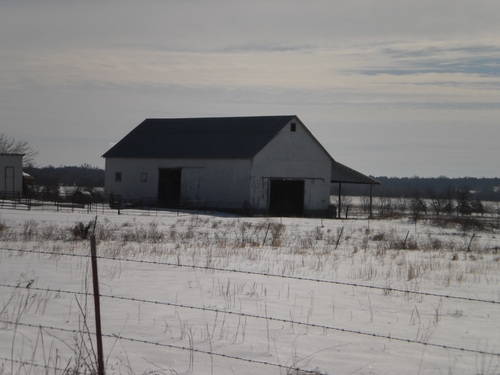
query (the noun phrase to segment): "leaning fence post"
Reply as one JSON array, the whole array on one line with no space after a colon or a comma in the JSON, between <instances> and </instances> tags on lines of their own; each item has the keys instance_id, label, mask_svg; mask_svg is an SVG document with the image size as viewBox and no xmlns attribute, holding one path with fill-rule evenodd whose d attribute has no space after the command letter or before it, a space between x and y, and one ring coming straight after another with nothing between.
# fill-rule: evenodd
<instances>
[{"instance_id":1,"label":"leaning fence post","mask_svg":"<svg viewBox=\"0 0 500 375\"><path fill-rule=\"evenodd\" d=\"M408 230L404 240L403 243L403 249L406 249L406 246L407 242L410 232L409 230Z\"/></svg>"},{"instance_id":2,"label":"leaning fence post","mask_svg":"<svg viewBox=\"0 0 500 375\"><path fill-rule=\"evenodd\" d=\"M95 226L94 224L94 234L93 232L90 238L91 254L92 273L93 283L93 289L94 301L95 315L96 337L97 346L98 366L98 375L104 375L104 361L103 356L102 333L101 326L100 303L99 285L98 278L97 260L96 249Z\"/></svg>"},{"instance_id":3,"label":"leaning fence post","mask_svg":"<svg viewBox=\"0 0 500 375\"><path fill-rule=\"evenodd\" d=\"M474 232L470 239L467 250L468 253L471 249L471 246L474 239L476 235Z\"/></svg>"},{"instance_id":4,"label":"leaning fence post","mask_svg":"<svg viewBox=\"0 0 500 375\"><path fill-rule=\"evenodd\" d=\"M344 229L344 226L342 226L336 242L335 249L337 249L339 245Z\"/></svg>"}]
</instances>

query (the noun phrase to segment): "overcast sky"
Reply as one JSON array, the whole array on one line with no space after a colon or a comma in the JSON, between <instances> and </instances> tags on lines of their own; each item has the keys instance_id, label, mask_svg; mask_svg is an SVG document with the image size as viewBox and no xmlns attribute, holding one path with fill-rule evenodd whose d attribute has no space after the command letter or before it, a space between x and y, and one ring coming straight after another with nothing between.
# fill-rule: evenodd
<instances>
[{"instance_id":1,"label":"overcast sky","mask_svg":"<svg viewBox=\"0 0 500 375\"><path fill-rule=\"evenodd\" d=\"M30 142L39 152L37 165L70 165L86 163L102 167L105 161L99 156L146 117L178 117L297 114L335 159L368 174L395 176L500 176L500 0L351 0L347 1L197 0L94 0L0 0L0 132Z\"/></svg>"}]
</instances>

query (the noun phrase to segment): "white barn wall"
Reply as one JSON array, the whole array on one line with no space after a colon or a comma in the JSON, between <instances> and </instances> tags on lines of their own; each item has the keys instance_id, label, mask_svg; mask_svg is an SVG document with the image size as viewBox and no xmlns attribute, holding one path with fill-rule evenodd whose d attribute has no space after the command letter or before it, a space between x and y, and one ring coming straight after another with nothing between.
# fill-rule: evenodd
<instances>
[{"instance_id":1,"label":"white barn wall","mask_svg":"<svg viewBox=\"0 0 500 375\"><path fill-rule=\"evenodd\" d=\"M117 194L126 199L147 199L156 200L158 196L158 181L160 168L182 168L181 185L181 203L217 208L242 208L249 200L249 180L251 161L242 159L149 159L127 158L106 158L105 177L105 190L107 194ZM114 178L116 172L122 172L122 182L115 182ZM147 182L140 182L141 175L144 171L148 176Z\"/></svg>"},{"instance_id":2,"label":"white barn wall","mask_svg":"<svg viewBox=\"0 0 500 375\"><path fill-rule=\"evenodd\" d=\"M23 189L23 184L22 173L23 175L22 163L23 155L17 154L0 154L0 192L9 192L22 193ZM6 168L12 167L14 172L13 183L13 188L11 185L11 181L6 182Z\"/></svg>"},{"instance_id":3,"label":"white barn wall","mask_svg":"<svg viewBox=\"0 0 500 375\"><path fill-rule=\"evenodd\" d=\"M296 123L296 131L292 132L289 124L282 129L253 159L251 174L250 200L252 208L261 211L267 211L269 207L270 178L299 179L304 179L304 209L307 214L328 210L330 189L331 169L331 158L299 121L296 119L291 121Z\"/></svg>"}]
</instances>

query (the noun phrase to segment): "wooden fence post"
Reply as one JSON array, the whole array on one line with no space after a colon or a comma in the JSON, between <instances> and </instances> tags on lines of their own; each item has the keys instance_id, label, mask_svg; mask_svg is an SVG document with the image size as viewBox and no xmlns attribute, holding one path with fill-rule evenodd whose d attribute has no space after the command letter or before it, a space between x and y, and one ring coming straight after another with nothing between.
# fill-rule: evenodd
<instances>
[{"instance_id":1,"label":"wooden fence post","mask_svg":"<svg viewBox=\"0 0 500 375\"><path fill-rule=\"evenodd\" d=\"M341 238L343 234L344 229L344 225L343 227L342 225L341 230L338 236L336 243L335 249L337 249L339 245Z\"/></svg>"},{"instance_id":2,"label":"wooden fence post","mask_svg":"<svg viewBox=\"0 0 500 375\"><path fill-rule=\"evenodd\" d=\"M369 219L373 218L373 186L374 185L370 184L369 201Z\"/></svg>"},{"instance_id":3,"label":"wooden fence post","mask_svg":"<svg viewBox=\"0 0 500 375\"><path fill-rule=\"evenodd\" d=\"M339 182L338 185L338 213L337 218L340 219L341 219L342 200L342 183Z\"/></svg>"},{"instance_id":4,"label":"wooden fence post","mask_svg":"<svg viewBox=\"0 0 500 375\"><path fill-rule=\"evenodd\" d=\"M102 336L101 324L100 303L99 285L98 276L95 233L93 233L90 238L91 250L91 260L92 268L93 288L94 301L95 315L96 337L97 346L98 368L98 375L105 375L104 366Z\"/></svg>"}]
</instances>

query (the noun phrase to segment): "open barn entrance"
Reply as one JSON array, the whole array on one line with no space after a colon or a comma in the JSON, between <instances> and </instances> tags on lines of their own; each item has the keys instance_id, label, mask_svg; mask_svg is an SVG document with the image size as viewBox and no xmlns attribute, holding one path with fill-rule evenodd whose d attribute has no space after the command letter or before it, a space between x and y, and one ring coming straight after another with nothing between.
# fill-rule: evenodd
<instances>
[{"instance_id":1,"label":"open barn entrance","mask_svg":"<svg viewBox=\"0 0 500 375\"><path fill-rule=\"evenodd\" d=\"M174 208L179 207L180 203L181 193L181 168L170 168L168 169L159 169L158 192L158 198L160 206L168 208Z\"/></svg>"},{"instance_id":2,"label":"open barn entrance","mask_svg":"<svg viewBox=\"0 0 500 375\"><path fill-rule=\"evenodd\" d=\"M5 167L4 180L4 185L5 183L4 190L6 192L14 192L15 190L15 174L14 167L8 167Z\"/></svg>"},{"instance_id":3,"label":"open barn entrance","mask_svg":"<svg viewBox=\"0 0 500 375\"><path fill-rule=\"evenodd\" d=\"M304 212L304 180L271 180L270 193L270 203L269 210L272 215L279 216L302 216Z\"/></svg>"}]
</instances>

